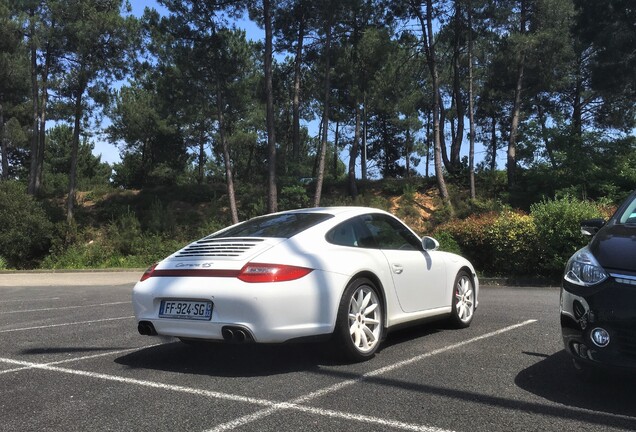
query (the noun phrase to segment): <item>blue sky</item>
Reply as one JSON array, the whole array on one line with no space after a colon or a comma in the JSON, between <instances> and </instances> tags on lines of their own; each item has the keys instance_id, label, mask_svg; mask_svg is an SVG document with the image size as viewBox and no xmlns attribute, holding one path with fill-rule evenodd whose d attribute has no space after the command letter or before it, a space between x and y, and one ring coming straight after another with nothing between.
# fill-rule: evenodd
<instances>
[{"instance_id":1,"label":"blue sky","mask_svg":"<svg viewBox=\"0 0 636 432\"><path fill-rule=\"evenodd\" d=\"M97 138L95 142L95 147L93 151L94 155L101 155L101 160L110 164L120 162L119 148L111 143L106 141L102 138ZM246 31L247 38L253 40L264 39L264 30L261 29L248 19L241 19L235 23L237 27ZM139 17L142 16L146 7L154 8L164 13L168 12L154 0L131 0L132 14ZM108 119L105 119L101 127L107 127L109 123Z\"/></svg>"},{"instance_id":2,"label":"blue sky","mask_svg":"<svg viewBox=\"0 0 636 432\"><path fill-rule=\"evenodd\" d=\"M94 155L101 155L101 161L112 164L120 161L119 149L114 145L106 141L102 138L97 138L95 142ZM265 32L248 19L244 18L234 23L237 27L246 31L247 38L253 40L262 40ZM166 9L161 6L154 0L131 0L132 13L136 16L142 16L146 7L154 8L166 14ZM318 135L319 120L317 119L305 125L308 127L310 135ZM476 162L483 160L485 155L485 151L482 145L477 145L475 156ZM340 152L340 159L348 166L349 154L348 149ZM505 166L505 154L500 151L497 163L499 167ZM424 157L417 169L422 175L426 170ZM466 139L462 148L462 156L467 155L468 149L468 143ZM110 123L106 118L101 127L105 127ZM428 171L433 172L432 161ZM360 168L358 166L357 170L359 175Z\"/></svg>"}]
</instances>

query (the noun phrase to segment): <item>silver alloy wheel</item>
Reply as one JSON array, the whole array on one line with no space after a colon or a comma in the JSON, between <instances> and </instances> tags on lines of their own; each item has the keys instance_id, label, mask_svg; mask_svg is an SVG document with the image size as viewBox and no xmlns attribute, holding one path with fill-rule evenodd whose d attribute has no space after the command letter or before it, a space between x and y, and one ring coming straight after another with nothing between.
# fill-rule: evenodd
<instances>
[{"instance_id":1,"label":"silver alloy wheel","mask_svg":"<svg viewBox=\"0 0 636 432\"><path fill-rule=\"evenodd\" d=\"M473 285L471 280L467 275L463 274L457 281L455 288L455 303L456 315L459 320L464 323L470 322L471 319L474 312L474 298L473 300L474 292Z\"/></svg>"},{"instance_id":2,"label":"silver alloy wheel","mask_svg":"<svg viewBox=\"0 0 636 432\"><path fill-rule=\"evenodd\" d=\"M381 304L374 290L367 285L360 285L351 297L349 303L348 314L349 332L353 346L362 353L366 353L374 350L380 339L382 327L381 324Z\"/></svg>"}]
</instances>

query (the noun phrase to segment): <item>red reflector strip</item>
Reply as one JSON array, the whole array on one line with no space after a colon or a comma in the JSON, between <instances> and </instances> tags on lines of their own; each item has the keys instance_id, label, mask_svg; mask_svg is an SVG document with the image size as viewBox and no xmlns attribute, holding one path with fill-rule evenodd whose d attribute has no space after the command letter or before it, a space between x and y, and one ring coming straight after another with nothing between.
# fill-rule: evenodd
<instances>
[{"instance_id":1,"label":"red reflector strip","mask_svg":"<svg viewBox=\"0 0 636 432\"><path fill-rule=\"evenodd\" d=\"M154 270L151 276L154 277L221 277L237 277L241 271L239 270L193 269L164 269L162 270Z\"/></svg>"}]
</instances>

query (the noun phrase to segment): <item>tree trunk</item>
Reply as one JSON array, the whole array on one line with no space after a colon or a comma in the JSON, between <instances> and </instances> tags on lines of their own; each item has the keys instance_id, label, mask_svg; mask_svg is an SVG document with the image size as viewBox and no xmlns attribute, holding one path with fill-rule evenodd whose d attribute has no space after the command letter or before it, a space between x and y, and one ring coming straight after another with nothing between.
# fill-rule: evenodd
<instances>
[{"instance_id":1,"label":"tree trunk","mask_svg":"<svg viewBox=\"0 0 636 432\"><path fill-rule=\"evenodd\" d=\"M46 119L48 99L48 81L51 59L51 51L50 44L47 44L44 67L42 73L42 85L40 90L41 94L41 103L39 107L39 136L38 151L36 171L36 176L35 193L37 194L42 187L43 179L43 169L46 138Z\"/></svg>"},{"instance_id":2,"label":"tree trunk","mask_svg":"<svg viewBox=\"0 0 636 432\"><path fill-rule=\"evenodd\" d=\"M426 0L427 11L426 12L426 20L424 20L419 5L415 10L421 25L424 41L425 51L432 80L433 106L433 132L435 173L441 198L452 214L453 210L443 174L442 160L441 158L442 150L441 146L440 113L440 103L441 105L439 78L436 61L435 48L433 41L432 7L432 0Z\"/></svg>"},{"instance_id":3,"label":"tree trunk","mask_svg":"<svg viewBox=\"0 0 636 432\"><path fill-rule=\"evenodd\" d=\"M516 149L518 129L520 121L521 109L521 96L523 85L525 62L526 57L524 48L522 48L517 66L517 76L514 94L514 99L512 111L510 133L507 154L507 178L509 191L514 187L516 178ZM526 33L526 8L525 1L522 1L520 15L520 32L522 35Z\"/></svg>"},{"instance_id":4,"label":"tree trunk","mask_svg":"<svg viewBox=\"0 0 636 432\"><path fill-rule=\"evenodd\" d=\"M361 164L361 179L366 181L367 177L367 126L366 103L366 92L363 98L362 119L362 141Z\"/></svg>"},{"instance_id":5,"label":"tree trunk","mask_svg":"<svg viewBox=\"0 0 636 432\"><path fill-rule=\"evenodd\" d=\"M278 207L277 202L276 169L276 146L274 116L273 97L272 70L272 56L273 46L272 21L270 4L270 0L263 0L263 7L265 26L265 57L264 61L266 89L266 99L268 147L268 213L276 212Z\"/></svg>"},{"instance_id":6,"label":"tree trunk","mask_svg":"<svg viewBox=\"0 0 636 432\"><path fill-rule=\"evenodd\" d=\"M491 118L491 164L490 168L493 173L496 169L497 147L497 143L496 130L497 120L495 115L493 114Z\"/></svg>"},{"instance_id":7,"label":"tree trunk","mask_svg":"<svg viewBox=\"0 0 636 432\"><path fill-rule=\"evenodd\" d=\"M520 120L521 102L521 95L523 82L525 55L522 54L522 57L518 65L517 77L517 81L514 92L515 96L513 105L511 126L507 154L507 174L508 188L510 189L515 185L516 169L516 148L518 128Z\"/></svg>"},{"instance_id":8,"label":"tree trunk","mask_svg":"<svg viewBox=\"0 0 636 432\"><path fill-rule=\"evenodd\" d=\"M217 82L217 117L219 125L218 130L219 134L219 138L221 142L226 176L227 191L229 200L232 223L235 224L239 222L237 209L231 164L229 146L225 136L225 129L222 96L221 91L221 87Z\"/></svg>"},{"instance_id":9,"label":"tree trunk","mask_svg":"<svg viewBox=\"0 0 636 432\"><path fill-rule=\"evenodd\" d=\"M39 95L37 73L37 52L34 39L31 42L31 73L32 95L32 127L31 146L30 165L29 176L28 193L32 195L36 193L37 166L39 143L38 145L39 135L38 131L39 117L39 112L38 105ZM34 38L35 29L32 28L31 38ZM35 18L31 17L31 21Z\"/></svg>"},{"instance_id":10,"label":"tree trunk","mask_svg":"<svg viewBox=\"0 0 636 432\"><path fill-rule=\"evenodd\" d=\"M355 103L355 122L354 137L353 142L351 146L348 171L348 176L349 194L352 198L356 198L358 193L357 188L355 174L355 169L356 161L359 150L360 128L360 118L361 114L360 105L357 100Z\"/></svg>"},{"instance_id":11,"label":"tree trunk","mask_svg":"<svg viewBox=\"0 0 636 432\"><path fill-rule=\"evenodd\" d=\"M430 127L431 123L431 116L433 116L429 113L426 126L426 147L427 151L426 156L426 168L425 175L427 179L429 176L430 154L431 146L431 139L430 141L431 133Z\"/></svg>"},{"instance_id":12,"label":"tree trunk","mask_svg":"<svg viewBox=\"0 0 636 432\"><path fill-rule=\"evenodd\" d=\"M439 137L440 143L441 154L443 165L448 172L452 172L452 168L450 159L448 155L445 136L444 130L446 122L446 111L442 101L443 100L440 92L438 91L437 95L438 105L438 114L440 129ZM451 135L453 134L451 131ZM452 119L451 124L452 126Z\"/></svg>"},{"instance_id":13,"label":"tree trunk","mask_svg":"<svg viewBox=\"0 0 636 432\"><path fill-rule=\"evenodd\" d=\"M339 121L336 121L336 126L334 138L334 146L333 165L332 169L334 179L337 178L338 174L338 165L337 163L339 158L338 156L339 132Z\"/></svg>"},{"instance_id":14,"label":"tree trunk","mask_svg":"<svg viewBox=\"0 0 636 432\"><path fill-rule=\"evenodd\" d=\"M298 163L300 156L300 103L301 81L301 73L302 57L305 26L304 14L301 10L300 22L299 20L298 36L295 56L294 69L293 109L292 141L292 154L294 162Z\"/></svg>"},{"instance_id":15,"label":"tree trunk","mask_svg":"<svg viewBox=\"0 0 636 432\"><path fill-rule=\"evenodd\" d=\"M199 141L198 169L198 178L197 180L200 185L204 183L204 171L205 157L204 138L205 134L204 133L204 123L201 126L201 131Z\"/></svg>"},{"instance_id":16,"label":"tree trunk","mask_svg":"<svg viewBox=\"0 0 636 432\"><path fill-rule=\"evenodd\" d=\"M576 80L575 92L573 100L572 129L573 136L580 141L582 140L582 128L583 96L582 98L583 87L582 66L580 58L577 63Z\"/></svg>"},{"instance_id":17,"label":"tree trunk","mask_svg":"<svg viewBox=\"0 0 636 432\"><path fill-rule=\"evenodd\" d=\"M468 73L469 87L468 91L469 105L469 170L470 196L473 201L476 197L475 176L474 160L475 146L475 130L474 111L473 78L473 49L472 26L472 1L468 0Z\"/></svg>"},{"instance_id":18,"label":"tree trunk","mask_svg":"<svg viewBox=\"0 0 636 432\"><path fill-rule=\"evenodd\" d=\"M464 132L464 121L465 111L461 95L461 82L460 75L461 63L460 65L461 49L460 43L461 25L460 21L461 15L461 1L455 1L455 38L453 58L453 89L456 111L456 119L457 121L456 132L451 143L450 161L452 172L457 173L460 169L460 153Z\"/></svg>"},{"instance_id":19,"label":"tree trunk","mask_svg":"<svg viewBox=\"0 0 636 432\"><path fill-rule=\"evenodd\" d=\"M0 156L2 159L2 180L8 180L9 177L8 172L9 168L8 161L8 148L6 139L4 117L3 106L0 102L0 149L1 151Z\"/></svg>"},{"instance_id":20,"label":"tree trunk","mask_svg":"<svg viewBox=\"0 0 636 432\"><path fill-rule=\"evenodd\" d=\"M315 179L316 177L317 179L320 157L320 144L322 141L323 130L322 126L323 122L323 118L321 117L318 130L318 135L317 139L318 143L316 150L316 154L314 158L314 161L312 169L312 173L311 177Z\"/></svg>"},{"instance_id":21,"label":"tree trunk","mask_svg":"<svg viewBox=\"0 0 636 432\"><path fill-rule=\"evenodd\" d=\"M331 24L331 16L328 20L326 28L325 53L326 58L325 63L324 99L324 101L322 120L322 134L319 155L319 160L316 187L313 203L314 207L319 207L321 198L322 188L322 184L324 179L325 161L327 141L330 95L330 49L332 33Z\"/></svg>"},{"instance_id":22,"label":"tree trunk","mask_svg":"<svg viewBox=\"0 0 636 432\"><path fill-rule=\"evenodd\" d=\"M77 168L80 132L80 126L82 114L82 98L84 90L83 85L76 95L74 115L74 126L71 153L71 163L69 177L69 190L67 200L67 221L70 225L74 219L74 206L76 194L76 186Z\"/></svg>"},{"instance_id":23,"label":"tree trunk","mask_svg":"<svg viewBox=\"0 0 636 432\"><path fill-rule=\"evenodd\" d=\"M407 127L406 135L405 152L405 167L406 169L405 178L410 178L410 142L411 140L410 127Z\"/></svg>"},{"instance_id":24,"label":"tree trunk","mask_svg":"<svg viewBox=\"0 0 636 432\"><path fill-rule=\"evenodd\" d=\"M552 167L552 168L556 168L556 162L555 164L554 154L551 142L548 138L548 133L546 125L546 118L545 113L542 106L539 103L537 106L537 114L539 122L541 129L541 135L548 159Z\"/></svg>"}]
</instances>

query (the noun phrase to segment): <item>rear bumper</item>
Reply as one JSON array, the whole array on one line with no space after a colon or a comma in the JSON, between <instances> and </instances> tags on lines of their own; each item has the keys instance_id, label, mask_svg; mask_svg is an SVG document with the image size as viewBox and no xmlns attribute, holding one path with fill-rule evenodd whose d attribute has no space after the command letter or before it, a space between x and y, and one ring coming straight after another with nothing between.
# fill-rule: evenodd
<instances>
[{"instance_id":1,"label":"rear bumper","mask_svg":"<svg viewBox=\"0 0 636 432\"><path fill-rule=\"evenodd\" d=\"M345 276L319 271L315 271L296 281L269 283L246 283L234 278L178 277L154 277L137 284L133 291L133 306L137 321L149 321L159 335L224 341L223 328L230 326L244 327L257 343L278 343L300 338L329 334L334 330L338 305L347 280ZM159 318L159 306L163 299L208 300L213 302L212 317L210 321L198 321L181 319Z\"/></svg>"}]
</instances>

